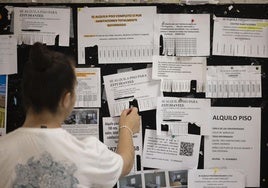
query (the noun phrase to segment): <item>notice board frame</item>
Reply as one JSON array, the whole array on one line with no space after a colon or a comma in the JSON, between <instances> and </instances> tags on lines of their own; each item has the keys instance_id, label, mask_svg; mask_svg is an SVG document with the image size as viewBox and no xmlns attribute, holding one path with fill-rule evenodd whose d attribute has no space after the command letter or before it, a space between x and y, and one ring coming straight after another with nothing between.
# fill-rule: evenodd
<instances>
[{"instance_id":1,"label":"notice board frame","mask_svg":"<svg viewBox=\"0 0 268 188\"><path fill-rule=\"evenodd\" d=\"M138 4L134 3L129 4L109 3L38 3L0 3L1 12L5 6L23 7L38 6L66 6L71 8L72 12L74 37L70 39L70 46L68 47L51 46L50 48L67 54L72 54L77 59L77 26L76 22L77 18L77 8L82 7L102 7L125 6L157 6L157 13L164 13L177 14L181 13L194 14L201 14L203 13L210 14L211 18L211 48L212 48L213 32L213 15L220 17L251 18L264 19L268 19L268 4L222 4L216 5L212 4L200 5L190 5L167 3L169 4L145 3ZM268 158L268 127L267 129L268 121L268 58L217 56L211 55L207 57L207 65L261 65L262 69L261 80L262 78L262 98L219 98L211 99L211 106L242 107L261 107L261 152L260 187L263 188L268 187L268 163L266 159ZM8 75L8 92L7 115L7 133L8 133L21 126L24 120L25 114L22 105L21 94L21 90L20 86L24 64L27 61L30 45L20 45L17 47L18 53L18 74ZM101 76L112 74L117 72L117 69L130 67L134 70L141 69L147 67L147 64L141 64L130 63L126 64L94 64L94 66L101 68ZM144 133L146 128L155 129L156 120L154 118L156 114L155 110L151 111L141 112L143 125L142 132ZM106 99L102 99L102 105L100 109L100 138L102 141L102 117L108 117L109 113ZM186 97L205 98L204 93L164 93L164 96ZM203 156L201 153L200 156L198 168L203 168ZM0 34L7 34L12 33L9 31L0 31ZM77 65L77 67L90 67L93 65ZM203 149L204 145L203 138L202 140L201 149ZM10 20L6 22L10 25ZM102 83L102 93L104 88ZM209 50L212 55L212 49Z\"/></svg>"}]
</instances>

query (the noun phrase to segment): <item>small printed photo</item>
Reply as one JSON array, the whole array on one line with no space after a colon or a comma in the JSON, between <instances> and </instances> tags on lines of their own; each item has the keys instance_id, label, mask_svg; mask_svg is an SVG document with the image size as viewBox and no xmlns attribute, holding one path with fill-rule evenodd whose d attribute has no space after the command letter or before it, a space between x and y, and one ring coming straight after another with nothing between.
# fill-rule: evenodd
<instances>
[{"instance_id":1,"label":"small printed photo","mask_svg":"<svg viewBox=\"0 0 268 188\"><path fill-rule=\"evenodd\" d=\"M119 179L119 188L142 188L142 183L141 174L135 174L137 175L132 175L124 177Z\"/></svg>"},{"instance_id":2,"label":"small printed photo","mask_svg":"<svg viewBox=\"0 0 268 188\"><path fill-rule=\"evenodd\" d=\"M71 113L69 117L68 116L64 122L64 124L68 125L85 124L98 124L98 110L96 109L74 109Z\"/></svg>"},{"instance_id":3,"label":"small printed photo","mask_svg":"<svg viewBox=\"0 0 268 188\"><path fill-rule=\"evenodd\" d=\"M158 172L146 173L144 174L145 182L145 187L148 188L157 188L166 187L167 185L166 186L165 172L163 171L164 172L160 171L162 172Z\"/></svg>"},{"instance_id":4,"label":"small printed photo","mask_svg":"<svg viewBox=\"0 0 268 188\"><path fill-rule=\"evenodd\" d=\"M188 176L188 170L178 170L176 171L170 171L168 172L169 176L169 180L170 184L171 187L182 188L187 188L188 180L187 182Z\"/></svg>"}]
</instances>

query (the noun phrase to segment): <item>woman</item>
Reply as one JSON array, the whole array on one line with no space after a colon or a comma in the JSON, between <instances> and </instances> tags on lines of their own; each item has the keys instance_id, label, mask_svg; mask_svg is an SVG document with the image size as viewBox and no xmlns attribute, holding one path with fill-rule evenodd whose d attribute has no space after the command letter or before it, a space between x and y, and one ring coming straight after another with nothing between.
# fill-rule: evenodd
<instances>
[{"instance_id":1,"label":"woman","mask_svg":"<svg viewBox=\"0 0 268 188\"><path fill-rule=\"evenodd\" d=\"M112 187L117 182L119 177L128 174L133 165L134 155L134 151L132 137L133 133L139 132L140 126L140 119L137 113L137 108L126 109L121 113L119 124L119 137L117 153L111 151L101 142L93 137L88 137L82 141L78 140L66 131L61 128L62 123L72 110L76 99L75 94L76 79L74 66L74 62L63 54L49 50L45 46L40 43L35 43L30 51L29 60L25 67L22 84L23 98L26 110L26 118L22 127L0 138L0 187L65 187Z\"/></svg>"}]
</instances>

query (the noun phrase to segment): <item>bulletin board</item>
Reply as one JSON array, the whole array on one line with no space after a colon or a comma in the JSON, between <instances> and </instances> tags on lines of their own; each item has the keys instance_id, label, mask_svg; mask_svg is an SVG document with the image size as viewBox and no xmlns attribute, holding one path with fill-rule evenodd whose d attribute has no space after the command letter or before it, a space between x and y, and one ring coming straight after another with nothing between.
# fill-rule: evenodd
<instances>
[{"instance_id":1,"label":"bulletin board","mask_svg":"<svg viewBox=\"0 0 268 188\"><path fill-rule=\"evenodd\" d=\"M206 5L191 5L169 4L65 4L67 7L71 7L72 11L74 37L70 38L70 46L68 47L51 46L50 48L74 56L77 60L77 34L76 30L77 24L77 8L86 6L91 7L131 6L157 6L157 13L170 14L186 13L189 14L205 13L210 14L211 24L211 39L211 47L212 49L213 32L213 15L220 17L249 18L268 19L268 4L236 4L214 5L210 4ZM268 187L268 164L267 160L268 154L268 130L267 126L268 122L268 58L241 57L223 56L215 56L211 55L207 57L207 65L261 65L262 93L262 98L215 98L211 99L211 106L232 107L261 107L261 155L260 184L262 188ZM24 65L27 60L30 47L29 45L17 45L18 59L18 74L8 75L8 91L7 114L7 133L21 126L25 117L25 113L22 106L21 93L21 89L20 87ZM86 64L85 65L77 64L77 67L91 67L93 66L101 68L101 78L103 84L103 76L117 73L117 69L127 68L131 68L134 70L142 69L147 67L148 63L109 64L100 64L96 63ZM156 129L156 110L151 110L149 111L141 112L142 122L142 131L144 135L145 129ZM103 139L102 132L102 117L108 117L109 113L107 101L102 97L99 119L100 139L101 141ZM194 98L205 98L205 93L175 93L163 92L164 96L168 96ZM62 4L0 4L1 10L3 12L6 5L17 7L40 6L62 6ZM204 155L200 152L198 168L202 169ZM202 138L201 145L201 150L204 150L204 141ZM1 31L1 34L8 34L11 32L5 31ZM5 23L0 22L2 24L10 24L10 21L6 20ZM103 93L104 87L102 83L102 95ZM210 48L210 55L212 51Z\"/></svg>"}]
</instances>

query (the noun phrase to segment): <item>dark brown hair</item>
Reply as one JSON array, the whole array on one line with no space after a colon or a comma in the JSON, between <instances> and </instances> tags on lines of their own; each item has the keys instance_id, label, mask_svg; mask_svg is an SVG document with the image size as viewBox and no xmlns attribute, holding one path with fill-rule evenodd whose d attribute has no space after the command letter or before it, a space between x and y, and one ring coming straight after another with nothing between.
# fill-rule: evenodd
<instances>
[{"instance_id":1,"label":"dark brown hair","mask_svg":"<svg viewBox=\"0 0 268 188\"><path fill-rule=\"evenodd\" d=\"M76 79L74 68L74 61L69 57L61 53L54 51L50 50L44 45L40 43L35 43L30 50L29 59L25 66L24 73L23 71L22 90L23 101L26 111L30 108L35 112L39 113L43 110L48 110L53 113L56 112L62 95L66 92L74 93L74 87Z\"/></svg>"}]
</instances>

